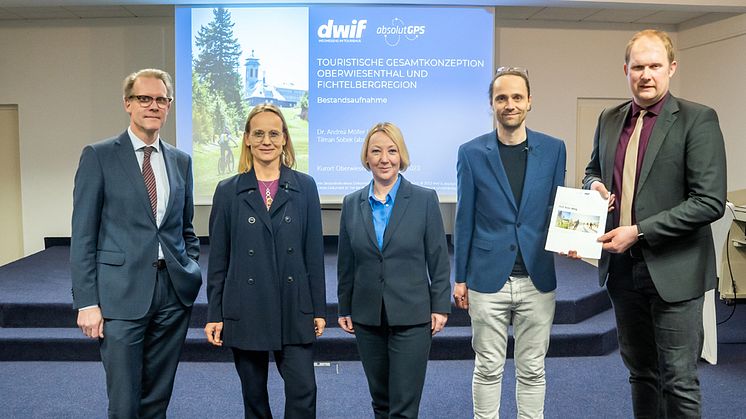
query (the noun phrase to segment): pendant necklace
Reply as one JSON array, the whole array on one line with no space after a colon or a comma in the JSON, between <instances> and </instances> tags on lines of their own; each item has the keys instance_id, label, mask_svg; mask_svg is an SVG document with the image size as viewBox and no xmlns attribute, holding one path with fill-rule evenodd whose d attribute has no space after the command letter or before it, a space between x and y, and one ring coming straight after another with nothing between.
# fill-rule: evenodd
<instances>
[{"instance_id":1,"label":"pendant necklace","mask_svg":"<svg viewBox=\"0 0 746 419\"><path fill-rule=\"evenodd\" d=\"M270 208L273 201L273 200L270 187L271 188L274 184L274 183L278 181L278 179L276 179L268 183L257 179L265 189L265 201L268 212Z\"/></svg>"}]
</instances>

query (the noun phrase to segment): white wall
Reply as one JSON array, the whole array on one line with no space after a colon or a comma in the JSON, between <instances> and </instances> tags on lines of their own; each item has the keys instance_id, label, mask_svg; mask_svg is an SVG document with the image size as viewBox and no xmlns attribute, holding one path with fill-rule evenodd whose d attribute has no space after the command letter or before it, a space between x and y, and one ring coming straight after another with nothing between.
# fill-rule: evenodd
<instances>
[{"instance_id":1,"label":"white wall","mask_svg":"<svg viewBox=\"0 0 746 419\"><path fill-rule=\"evenodd\" d=\"M0 104L18 104L20 146L24 249L26 255L42 249L44 236L70 236L73 179L81 149L85 144L120 133L127 127L128 119L122 105L121 82L128 73L144 67L159 67L173 72L173 20L161 18L140 18L136 19L110 19L16 22L2 23L0 31ZM174 129L172 120L163 132L164 137L172 140Z\"/></svg>"},{"instance_id":2,"label":"white wall","mask_svg":"<svg viewBox=\"0 0 746 419\"><path fill-rule=\"evenodd\" d=\"M70 236L73 179L81 148L90 142L120 133L129 121L121 105L121 81L130 72L143 67L159 67L173 73L173 18L115 19L14 22L0 23L0 103L19 105L19 121L24 241L25 255L42 250L44 236ZM624 47L629 37L639 28L612 26L547 25L540 28L513 22L500 22L496 37L497 65L521 65L529 68L532 84L533 108L528 118L528 126L565 139L568 150L568 179L575 178L576 104L578 98L629 97L622 69ZM696 46L688 39L701 39L697 28L671 34L686 40L687 48L680 53L680 70L672 84L672 90L682 96L711 105L719 111L730 155L729 189L744 188L746 165L737 166L737 155L746 156L741 140L744 109L739 96L744 91L746 60L739 52L746 50L746 40L742 35L721 37L706 45ZM738 17L706 29L708 34L724 27L729 34L746 27L746 17ZM195 225L199 235L206 235L209 206L196 209ZM335 211L324 216L326 233L336 232ZM174 127L172 119L163 131L164 139L174 141ZM452 204L445 207L444 215L449 232L454 209ZM489 102L485 93L484 108L465 111L482 113L489 119Z\"/></svg>"},{"instance_id":3,"label":"white wall","mask_svg":"<svg viewBox=\"0 0 746 419\"><path fill-rule=\"evenodd\" d=\"M681 88L682 97L705 104L714 108L718 114L726 145L728 178L728 192L743 190L746 186L746 102L743 97L746 93L746 19L745 14L720 22L682 31L679 35L679 66L678 75ZM742 205L746 202L736 202Z\"/></svg>"}]
</instances>

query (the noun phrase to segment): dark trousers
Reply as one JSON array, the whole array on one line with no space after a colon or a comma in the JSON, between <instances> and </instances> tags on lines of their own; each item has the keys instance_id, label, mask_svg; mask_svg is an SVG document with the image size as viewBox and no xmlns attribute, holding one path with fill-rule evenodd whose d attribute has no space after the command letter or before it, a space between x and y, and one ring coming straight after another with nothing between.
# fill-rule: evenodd
<instances>
[{"instance_id":1,"label":"dark trousers","mask_svg":"<svg viewBox=\"0 0 746 419\"><path fill-rule=\"evenodd\" d=\"M357 346L369 386L375 419L402 418L417 418L425 377L428 358L432 340L430 323L411 326L391 326L386 322L385 308L381 326L362 325L358 323L354 324Z\"/></svg>"},{"instance_id":2,"label":"dark trousers","mask_svg":"<svg viewBox=\"0 0 746 419\"><path fill-rule=\"evenodd\" d=\"M101 341L100 350L106 376L109 403L108 414L110 418L165 418L173 387L175 374L189 322L191 308L183 305L177 297L166 269L160 269L158 273L151 307L144 317L136 320L104 319L104 337Z\"/></svg>"},{"instance_id":3,"label":"dark trousers","mask_svg":"<svg viewBox=\"0 0 746 419\"><path fill-rule=\"evenodd\" d=\"M625 255L615 255L607 286L614 308L617 323L620 352L624 363L629 370L634 414L636 418L701 418L701 399L697 368L703 342L703 330L702 321L703 297L685 301L672 303L664 301L658 293L651 278L646 264L642 257L635 258Z\"/></svg>"},{"instance_id":4,"label":"dark trousers","mask_svg":"<svg viewBox=\"0 0 746 419\"><path fill-rule=\"evenodd\" d=\"M312 419L316 417L316 400L317 390L313 362L313 344L303 345L284 345L281 350L272 352L279 372L284 381L285 397L285 418L292 419ZM269 351L249 351L232 348L236 368L241 382L245 413L245 418L251 418L272 419L267 388L269 357Z\"/></svg>"}]
</instances>

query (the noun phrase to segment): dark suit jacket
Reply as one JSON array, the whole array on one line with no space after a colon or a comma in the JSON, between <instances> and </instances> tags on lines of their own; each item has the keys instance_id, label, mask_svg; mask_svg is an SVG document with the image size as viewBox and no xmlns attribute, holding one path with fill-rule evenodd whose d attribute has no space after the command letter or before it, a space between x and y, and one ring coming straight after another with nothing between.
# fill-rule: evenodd
<instances>
[{"instance_id":1,"label":"dark suit jacket","mask_svg":"<svg viewBox=\"0 0 746 419\"><path fill-rule=\"evenodd\" d=\"M268 212L258 189L255 172L251 170L220 182L215 191L210 219L210 251L207 284L209 322L224 322L223 338L225 345L246 350L280 350L282 345L311 343L315 338L313 317L324 318L326 307L323 244L320 205L316 184L310 176L282 166L278 191Z\"/></svg>"},{"instance_id":2,"label":"dark suit jacket","mask_svg":"<svg viewBox=\"0 0 746 419\"><path fill-rule=\"evenodd\" d=\"M129 136L126 130L120 136L87 146L83 149L75 179L72 225L71 258L72 291L75 309L99 304L104 318L132 320L144 317L151 305L156 277L156 268L152 265L158 258L158 244L160 243L172 282L179 299L186 306L192 306L202 282L200 269L196 261L199 256L199 242L192 227L193 207L191 157L161 140L161 147L169 180L170 194L165 215L159 228L156 224L141 171Z\"/></svg>"},{"instance_id":3,"label":"dark suit jacket","mask_svg":"<svg viewBox=\"0 0 746 419\"><path fill-rule=\"evenodd\" d=\"M556 279L553 254L544 249L553 202L557 187L564 185L566 153L564 143L560 140L535 131L527 130L528 156L522 196L520 204L516 202L499 153L496 130L463 144L459 149L457 166L458 198L455 228L455 250L456 282L466 282L468 288L484 293L494 293L499 291L508 279L516 259L517 249L519 244L528 273L535 287L544 293L556 289Z\"/></svg>"},{"instance_id":4,"label":"dark suit jacket","mask_svg":"<svg viewBox=\"0 0 746 419\"><path fill-rule=\"evenodd\" d=\"M709 224L723 216L726 193L726 162L723 138L715 111L705 106L677 98L670 95L664 105L653 129L642 165L633 207L639 229L644 235L642 251L656 289L664 300L674 302L696 298L715 286L716 278L714 248ZM599 117L591 160L586 169L584 187L589 188L593 181L601 181L610 192L612 187L615 154L625 120L631 108L631 101L616 107L604 110ZM605 283L609 268L610 255L604 251L599 266L599 279L601 286ZM607 231L615 227L613 213L607 219Z\"/></svg>"},{"instance_id":5,"label":"dark suit jacket","mask_svg":"<svg viewBox=\"0 0 746 419\"><path fill-rule=\"evenodd\" d=\"M436 191L414 185L402 177L389 222L385 230L382 251L378 247L368 195L369 186L347 195L344 199L340 224L338 259L338 282L339 316L351 315L353 322L375 326L380 325L382 304L385 304L388 323L393 326L422 324L431 322L431 313L450 313L450 268L445 234Z\"/></svg>"}]
</instances>

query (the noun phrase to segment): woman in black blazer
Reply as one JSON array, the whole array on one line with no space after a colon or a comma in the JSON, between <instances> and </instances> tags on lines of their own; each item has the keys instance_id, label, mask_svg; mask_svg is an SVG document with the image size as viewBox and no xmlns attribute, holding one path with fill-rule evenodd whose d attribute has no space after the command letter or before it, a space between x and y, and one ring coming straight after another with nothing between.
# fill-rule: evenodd
<instances>
[{"instance_id":1,"label":"woman in black blazer","mask_svg":"<svg viewBox=\"0 0 746 419\"><path fill-rule=\"evenodd\" d=\"M294 150L285 120L280 110L273 105L265 104L253 108L247 119L237 175L220 182L215 191L210 219L210 249L207 284L208 306L208 322L205 329L208 341L214 345L231 347L237 371L241 381L246 418L272 418L267 390L268 352L272 351L279 371L285 382L285 418L314 418L316 413L316 388L312 356L312 343L323 333L325 325L325 286L320 202L315 182L311 177L290 169L294 164Z\"/></svg>"},{"instance_id":2,"label":"woman in black blazer","mask_svg":"<svg viewBox=\"0 0 746 419\"><path fill-rule=\"evenodd\" d=\"M340 226L338 260L339 325L347 332L355 334L359 353L368 381L375 418L417 418L432 337L445 326L450 309L450 271L445 234L436 191L410 184L401 174L409 166L409 156L400 130L392 123L378 123L367 133L360 158L364 167L372 173L373 179L369 185L344 197Z\"/></svg>"}]
</instances>

